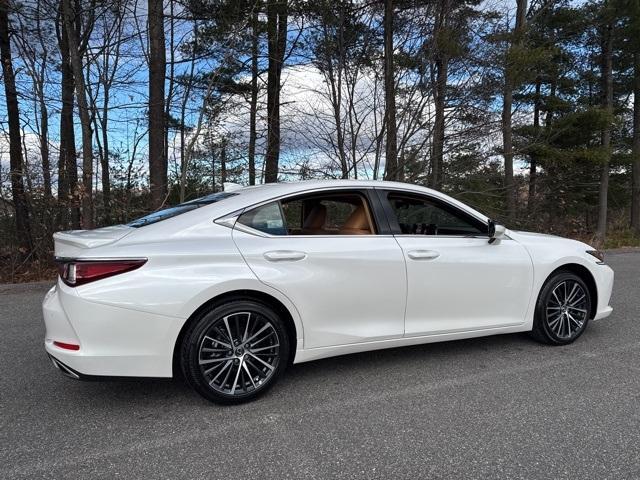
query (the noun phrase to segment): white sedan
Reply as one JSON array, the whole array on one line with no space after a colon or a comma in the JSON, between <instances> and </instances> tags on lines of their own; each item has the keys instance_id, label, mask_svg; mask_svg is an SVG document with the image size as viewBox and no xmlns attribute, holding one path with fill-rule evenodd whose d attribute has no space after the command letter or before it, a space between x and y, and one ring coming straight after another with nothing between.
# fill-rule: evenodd
<instances>
[{"instance_id":1,"label":"white sedan","mask_svg":"<svg viewBox=\"0 0 640 480\"><path fill-rule=\"evenodd\" d=\"M589 321L608 317L614 273L597 250L581 242L557 237L508 230L466 205L437 191L402 183L342 180L273 184L242 188L235 187L151 214L128 224L86 231L61 232L54 235L60 278L42 302L46 329L45 348L55 366L72 378L113 377L171 377L181 373L192 387L210 401L235 403L252 399L270 389L289 364L363 351L529 330L536 339L556 346L572 342L584 332Z\"/></svg>"}]
</instances>

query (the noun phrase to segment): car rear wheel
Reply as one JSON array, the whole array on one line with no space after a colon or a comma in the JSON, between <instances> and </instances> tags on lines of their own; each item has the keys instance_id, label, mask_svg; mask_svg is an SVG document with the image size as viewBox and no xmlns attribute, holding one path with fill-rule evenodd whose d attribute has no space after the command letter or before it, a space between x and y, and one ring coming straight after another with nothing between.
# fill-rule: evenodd
<instances>
[{"instance_id":1,"label":"car rear wheel","mask_svg":"<svg viewBox=\"0 0 640 480\"><path fill-rule=\"evenodd\" d=\"M214 307L203 313L198 320L194 322L185 334L181 349L181 366L185 379L196 391L209 400L217 403L228 404L239 403L251 400L266 392L276 382L287 366L289 354L289 343L285 326L279 316L270 308L254 301L232 301Z\"/></svg>"},{"instance_id":2,"label":"car rear wheel","mask_svg":"<svg viewBox=\"0 0 640 480\"><path fill-rule=\"evenodd\" d=\"M584 281L574 273L566 271L560 271L547 280L540 293L536 307L532 336L539 341L554 345L563 345L573 342L583 333L587 326L591 310L591 295L589 289Z\"/></svg>"}]
</instances>

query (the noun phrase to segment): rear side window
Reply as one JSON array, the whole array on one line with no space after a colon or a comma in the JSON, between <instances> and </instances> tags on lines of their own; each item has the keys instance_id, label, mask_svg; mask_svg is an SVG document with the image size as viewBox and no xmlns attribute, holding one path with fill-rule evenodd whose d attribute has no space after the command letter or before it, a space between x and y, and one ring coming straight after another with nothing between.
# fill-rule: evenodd
<instances>
[{"instance_id":1,"label":"rear side window","mask_svg":"<svg viewBox=\"0 0 640 480\"><path fill-rule=\"evenodd\" d=\"M253 209L242 214L238 219L238 223L262 232L272 235L285 235L287 234L279 202L276 201Z\"/></svg>"},{"instance_id":2,"label":"rear side window","mask_svg":"<svg viewBox=\"0 0 640 480\"><path fill-rule=\"evenodd\" d=\"M187 212L219 201L237 195L237 193L227 192L219 192L171 207L157 211L128 223L127 226L138 228L165 220Z\"/></svg>"},{"instance_id":3,"label":"rear side window","mask_svg":"<svg viewBox=\"0 0 640 480\"><path fill-rule=\"evenodd\" d=\"M360 193L342 193L330 192L325 194L312 194L270 203L245 212L238 219L238 223L259 231L272 235L375 235L375 228L372 216L367 201Z\"/></svg>"},{"instance_id":4,"label":"rear side window","mask_svg":"<svg viewBox=\"0 0 640 480\"><path fill-rule=\"evenodd\" d=\"M337 194L322 196L317 195L282 201L282 206L286 222L288 235L370 235L375 233L369 209L365 200L360 194Z\"/></svg>"}]
</instances>

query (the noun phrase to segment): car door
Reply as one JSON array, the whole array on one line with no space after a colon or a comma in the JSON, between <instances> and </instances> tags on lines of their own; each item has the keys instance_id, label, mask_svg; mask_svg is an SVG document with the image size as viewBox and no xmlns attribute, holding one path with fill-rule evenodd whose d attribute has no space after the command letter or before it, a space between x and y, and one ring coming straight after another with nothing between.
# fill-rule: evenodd
<instances>
[{"instance_id":1,"label":"car door","mask_svg":"<svg viewBox=\"0 0 640 480\"><path fill-rule=\"evenodd\" d=\"M403 251L407 270L408 287L405 323L405 336L413 336L468 331L520 325L524 322L532 290L533 268L531 260L525 248L517 242L508 238L489 244L486 222L441 199L410 192L384 190L380 195L396 238Z\"/></svg>"},{"instance_id":2,"label":"car door","mask_svg":"<svg viewBox=\"0 0 640 480\"><path fill-rule=\"evenodd\" d=\"M336 189L284 198L247 209L238 218L233 229L233 238L246 261L259 280L286 295L297 308L303 323L305 348L326 347L402 337L404 330L404 312L406 296L406 274L402 251L389 231L383 213L382 220L373 208L378 200L372 190L352 190Z\"/></svg>"}]
</instances>

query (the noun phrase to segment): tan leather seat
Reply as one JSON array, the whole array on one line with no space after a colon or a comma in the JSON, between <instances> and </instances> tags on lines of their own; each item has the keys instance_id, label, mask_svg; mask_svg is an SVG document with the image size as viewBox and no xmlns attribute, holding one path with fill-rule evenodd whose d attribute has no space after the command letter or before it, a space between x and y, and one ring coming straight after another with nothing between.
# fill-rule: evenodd
<instances>
[{"instance_id":1,"label":"tan leather seat","mask_svg":"<svg viewBox=\"0 0 640 480\"><path fill-rule=\"evenodd\" d=\"M318 204L311 209L304 222L301 232L304 235L317 235L325 233L324 227L326 222L327 212L326 205Z\"/></svg>"},{"instance_id":2,"label":"tan leather seat","mask_svg":"<svg viewBox=\"0 0 640 480\"><path fill-rule=\"evenodd\" d=\"M363 205L359 205L352 213L346 221L339 233L342 235L366 235L371 234L371 230L367 213Z\"/></svg>"}]
</instances>

